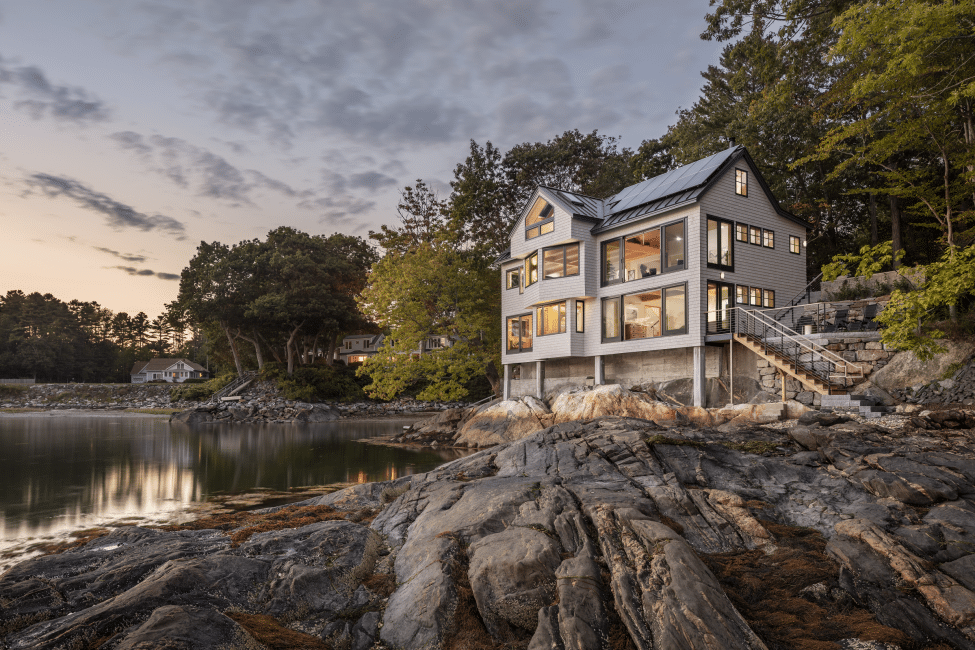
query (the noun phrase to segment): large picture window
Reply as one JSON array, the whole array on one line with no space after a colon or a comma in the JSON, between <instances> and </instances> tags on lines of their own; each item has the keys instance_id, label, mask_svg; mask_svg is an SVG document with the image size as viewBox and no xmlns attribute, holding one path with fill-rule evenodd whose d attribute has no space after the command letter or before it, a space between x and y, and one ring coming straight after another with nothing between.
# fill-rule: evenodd
<instances>
[{"instance_id":1,"label":"large picture window","mask_svg":"<svg viewBox=\"0 0 975 650\"><path fill-rule=\"evenodd\" d=\"M526 218L525 224L526 228L526 239L531 239L548 233L554 230L554 208L542 198L538 198Z\"/></svg>"},{"instance_id":2,"label":"large picture window","mask_svg":"<svg viewBox=\"0 0 975 650\"><path fill-rule=\"evenodd\" d=\"M602 284L632 281L653 276L662 272L683 269L685 264L684 220L672 224L653 228L602 243Z\"/></svg>"},{"instance_id":3,"label":"large picture window","mask_svg":"<svg viewBox=\"0 0 975 650\"><path fill-rule=\"evenodd\" d=\"M566 302L561 302L541 306L537 308L537 336L543 336L562 333L566 332Z\"/></svg>"},{"instance_id":4,"label":"large picture window","mask_svg":"<svg viewBox=\"0 0 975 650\"><path fill-rule=\"evenodd\" d=\"M676 286L641 292L603 300L603 341L631 340L687 333L686 288L684 284Z\"/></svg>"},{"instance_id":5,"label":"large picture window","mask_svg":"<svg viewBox=\"0 0 975 650\"><path fill-rule=\"evenodd\" d=\"M729 221L710 217L707 220L708 254L708 267L733 270L734 255L732 233L733 224Z\"/></svg>"},{"instance_id":6,"label":"large picture window","mask_svg":"<svg viewBox=\"0 0 975 650\"><path fill-rule=\"evenodd\" d=\"M525 314L506 319L506 346L509 353L528 351L532 349L532 314Z\"/></svg>"},{"instance_id":7,"label":"large picture window","mask_svg":"<svg viewBox=\"0 0 975 650\"><path fill-rule=\"evenodd\" d=\"M580 247L578 243L543 249L543 279L551 279L575 275L579 274Z\"/></svg>"},{"instance_id":8,"label":"large picture window","mask_svg":"<svg viewBox=\"0 0 975 650\"><path fill-rule=\"evenodd\" d=\"M536 252L526 258L525 265L525 281L524 283L526 287L531 285L538 281L538 253Z\"/></svg>"}]
</instances>

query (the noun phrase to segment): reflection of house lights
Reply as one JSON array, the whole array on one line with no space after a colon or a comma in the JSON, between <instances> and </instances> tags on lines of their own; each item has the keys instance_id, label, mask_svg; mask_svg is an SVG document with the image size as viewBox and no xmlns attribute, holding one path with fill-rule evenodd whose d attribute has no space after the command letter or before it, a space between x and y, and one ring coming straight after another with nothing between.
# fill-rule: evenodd
<instances>
[{"instance_id":1,"label":"reflection of house lights","mask_svg":"<svg viewBox=\"0 0 975 650\"><path fill-rule=\"evenodd\" d=\"M360 470L358 473L356 482L360 484L363 484L369 482L367 474L363 471Z\"/></svg>"}]
</instances>

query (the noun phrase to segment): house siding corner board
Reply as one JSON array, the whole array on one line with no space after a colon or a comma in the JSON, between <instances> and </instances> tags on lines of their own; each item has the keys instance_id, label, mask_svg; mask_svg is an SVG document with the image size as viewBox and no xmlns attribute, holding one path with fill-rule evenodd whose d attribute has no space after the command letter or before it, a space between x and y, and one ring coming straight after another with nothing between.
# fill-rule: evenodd
<instances>
[{"instance_id":1,"label":"house siding corner board","mask_svg":"<svg viewBox=\"0 0 975 650\"><path fill-rule=\"evenodd\" d=\"M807 233L804 227L778 214L755 178L755 171L741 159L737 165L725 172L701 199L700 206L702 217L699 227L702 259L706 263L707 248L707 217L710 216L774 232L774 248L734 240L734 225L732 234L734 245L734 271L725 271L725 280L720 279L721 269L708 268L704 262L705 282L711 280L775 291L775 306L784 306L806 286L806 248L800 244L799 255L789 252L790 236L799 238L801 242L806 240ZM748 196L740 196L735 194L735 168L748 171L749 177ZM704 306L706 310L706 294Z\"/></svg>"}]
</instances>

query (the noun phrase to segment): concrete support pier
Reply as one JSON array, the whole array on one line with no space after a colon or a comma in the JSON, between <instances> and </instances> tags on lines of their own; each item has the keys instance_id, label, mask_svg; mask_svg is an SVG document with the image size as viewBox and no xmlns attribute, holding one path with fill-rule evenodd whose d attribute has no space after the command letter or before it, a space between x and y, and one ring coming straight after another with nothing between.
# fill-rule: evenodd
<instances>
[{"instance_id":1,"label":"concrete support pier","mask_svg":"<svg viewBox=\"0 0 975 650\"><path fill-rule=\"evenodd\" d=\"M605 385L605 368L603 356L598 355L594 357L594 363L595 367L594 372L594 385Z\"/></svg>"},{"instance_id":2,"label":"concrete support pier","mask_svg":"<svg viewBox=\"0 0 975 650\"><path fill-rule=\"evenodd\" d=\"M545 361L536 361L536 396L540 399L544 399L544 371Z\"/></svg>"},{"instance_id":3,"label":"concrete support pier","mask_svg":"<svg viewBox=\"0 0 975 650\"><path fill-rule=\"evenodd\" d=\"M705 366L705 346L693 346L693 405L697 407L705 407L705 387L706 383Z\"/></svg>"},{"instance_id":4,"label":"concrete support pier","mask_svg":"<svg viewBox=\"0 0 975 650\"><path fill-rule=\"evenodd\" d=\"M510 397L511 391L511 377L512 371L511 364L505 364L503 367L503 384L502 399L507 401Z\"/></svg>"}]
</instances>

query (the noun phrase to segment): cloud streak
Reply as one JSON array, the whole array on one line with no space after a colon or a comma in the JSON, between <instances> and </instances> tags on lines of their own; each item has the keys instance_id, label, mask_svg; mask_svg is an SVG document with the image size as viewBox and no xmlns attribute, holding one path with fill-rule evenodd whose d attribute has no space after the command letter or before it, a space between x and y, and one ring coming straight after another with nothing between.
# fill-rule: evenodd
<instances>
[{"instance_id":1,"label":"cloud streak","mask_svg":"<svg viewBox=\"0 0 975 650\"><path fill-rule=\"evenodd\" d=\"M122 271L131 276L154 277L169 281L180 280L180 275L153 271L149 269L138 269L134 267L118 265L117 266L103 267L110 269L117 269Z\"/></svg>"},{"instance_id":2,"label":"cloud streak","mask_svg":"<svg viewBox=\"0 0 975 650\"><path fill-rule=\"evenodd\" d=\"M15 86L24 98L13 103L15 107L28 113L35 119L50 117L56 120L79 123L104 121L110 118L110 110L104 102L84 89L76 86L58 85L51 83L43 71L35 66L14 66L7 63L0 57L0 83Z\"/></svg>"},{"instance_id":3,"label":"cloud streak","mask_svg":"<svg viewBox=\"0 0 975 650\"><path fill-rule=\"evenodd\" d=\"M130 207L69 178L40 173L31 175L27 180L28 187L39 191L49 198L57 198L62 196L73 199L78 205L87 210L101 214L105 219L108 226L117 231L131 228L142 231L159 231L167 234L178 240L186 239L184 224L174 218L162 215L148 215L141 213Z\"/></svg>"},{"instance_id":4,"label":"cloud streak","mask_svg":"<svg viewBox=\"0 0 975 650\"><path fill-rule=\"evenodd\" d=\"M113 256L128 262L139 263L145 262L148 258L143 255L138 255L122 253L108 248L93 246L93 249Z\"/></svg>"}]
</instances>

